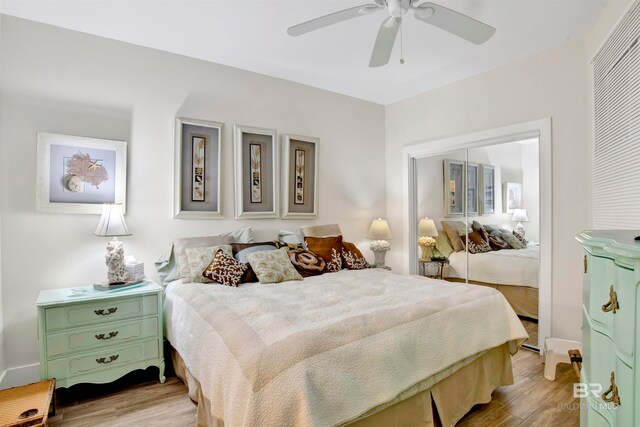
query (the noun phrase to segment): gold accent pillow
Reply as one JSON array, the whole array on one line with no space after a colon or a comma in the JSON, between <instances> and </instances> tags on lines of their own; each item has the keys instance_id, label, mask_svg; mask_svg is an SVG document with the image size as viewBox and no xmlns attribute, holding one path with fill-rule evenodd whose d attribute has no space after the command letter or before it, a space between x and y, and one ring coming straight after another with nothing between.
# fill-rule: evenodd
<instances>
[{"instance_id":1,"label":"gold accent pillow","mask_svg":"<svg viewBox=\"0 0 640 427\"><path fill-rule=\"evenodd\" d=\"M305 242L307 246L307 249L314 253L324 260L326 264L326 272L334 272L339 271L343 268L341 255L343 246L342 236L336 236L334 237L305 237Z\"/></svg>"},{"instance_id":2,"label":"gold accent pillow","mask_svg":"<svg viewBox=\"0 0 640 427\"><path fill-rule=\"evenodd\" d=\"M461 221L441 221L441 224L445 233L449 239L451 246L455 252L459 252L464 250L464 245L461 239L459 234L459 230L462 230L464 234L466 231L466 225Z\"/></svg>"},{"instance_id":3,"label":"gold accent pillow","mask_svg":"<svg viewBox=\"0 0 640 427\"><path fill-rule=\"evenodd\" d=\"M247 258L260 283L276 283L293 280L303 280L302 276L297 272L290 260L287 248L282 248L277 250L256 252L247 254Z\"/></svg>"}]
</instances>

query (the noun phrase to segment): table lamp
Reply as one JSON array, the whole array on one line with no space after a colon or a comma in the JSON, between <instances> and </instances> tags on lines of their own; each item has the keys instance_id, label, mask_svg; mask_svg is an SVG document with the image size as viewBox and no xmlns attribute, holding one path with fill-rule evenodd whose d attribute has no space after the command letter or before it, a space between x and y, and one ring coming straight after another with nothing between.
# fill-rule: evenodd
<instances>
[{"instance_id":1,"label":"table lamp","mask_svg":"<svg viewBox=\"0 0 640 427\"><path fill-rule=\"evenodd\" d=\"M433 220L426 217L420 220L418 227L418 237L419 235L418 243L421 249L421 261L429 261L432 259L433 253L432 247L435 246L436 242L434 238L438 236L438 233L435 224Z\"/></svg>"},{"instance_id":2,"label":"table lamp","mask_svg":"<svg viewBox=\"0 0 640 427\"><path fill-rule=\"evenodd\" d=\"M370 250L374 253L375 259L375 268L387 268L385 265L385 254L390 249L390 245L387 240L392 238L390 230L387 221L381 218L373 220L366 238L374 240L370 244Z\"/></svg>"},{"instance_id":3,"label":"table lamp","mask_svg":"<svg viewBox=\"0 0 640 427\"><path fill-rule=\"evenodd\" d=\"M121 203L104 203L102 213L99 223L93 235L104 237L114 237L107 245L107 253L105 258L108 269L107 278L109 284L121 283L126 280L126 276L123 245L117 236L127 236L131 235L124 220Z\"/></svg>"},{"instance_id":4,"label":"table lamp","mask_svg":"<svg viewBox=\"0 0 640 427\"><path fill-rule=\"evenodd\" d=\"M515 228L515 231L519 232L523 237L525 234L525 228L522 223L523 222L528 222L529 220L526 211L526 209L514 209L513 218L512 216L512 221L517 221L518 223Z\"/></svg>"}]
</instances>

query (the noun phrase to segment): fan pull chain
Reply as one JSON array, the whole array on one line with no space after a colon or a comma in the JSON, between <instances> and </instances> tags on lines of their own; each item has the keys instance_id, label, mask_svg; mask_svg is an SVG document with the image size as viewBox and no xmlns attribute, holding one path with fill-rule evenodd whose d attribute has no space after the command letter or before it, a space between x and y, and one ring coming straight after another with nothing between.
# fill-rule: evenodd
<instances>
[{"instance_id":1,"label":"fan pull chain","mask_svg":"<svg viewBox=\"0 0 640 427\"><path fill-rule=\"evenodd\" d=\"M400 28L400 37L401 49L401 53L400 64L404 64L403 53L403 24L401 21Z\"/></svg>"}]
</instances>

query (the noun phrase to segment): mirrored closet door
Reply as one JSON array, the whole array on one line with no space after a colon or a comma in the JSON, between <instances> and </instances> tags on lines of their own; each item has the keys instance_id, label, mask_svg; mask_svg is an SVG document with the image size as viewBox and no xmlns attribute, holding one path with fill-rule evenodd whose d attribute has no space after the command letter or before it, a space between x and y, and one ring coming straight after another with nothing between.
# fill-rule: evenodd
<instances>
[{"instance_id":1,"label":"mirrored closet door","mask_svg":"<svg viewBox=\"0 0 640 427\"><path fill-rule=\"evenodd\" d=\"M526 344L532 348L538 348L538 291L540 264L540 242L539 145L536 138L454 151L415 159L417 219L418 217L419 274L448 281L491 287L502 293L520 318L531 337Z\"/></svg>"}]
</instances>

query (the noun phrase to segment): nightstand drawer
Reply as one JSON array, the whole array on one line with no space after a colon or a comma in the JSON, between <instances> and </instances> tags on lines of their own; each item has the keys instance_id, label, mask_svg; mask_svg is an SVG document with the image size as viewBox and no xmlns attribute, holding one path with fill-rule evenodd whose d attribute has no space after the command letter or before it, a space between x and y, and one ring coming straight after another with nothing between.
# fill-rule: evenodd
<instances>
[{"instance_id":1,"label":"nightstand drawer","mask_svg":"<svg viewBox=\"0 0 640 427\"><path fill-rule=\"evenodd\" d=\"M85 325L98 324L134 317L140 317L154 315L158 315L158 303L157 294L136 297L99 301L94 301L86 303L47 308L45 311L46 331L51 331L80 327Z\"/></svg>"},{"instance_id":2,"label":"nightstand drawer","mask_svg":"<svg viewBox=\"0 0 640 427\"><path fill-rule=\"evenodd\" d=\"M141 342L125 346L121 346L105 349L91 353L69 357L48 362L48 371L49 377L56 378L67 378L79 375L104 371L123 365L130 363L139 362L149 359L158 359L160 355L159 350L162 343L157 340L150 340L152 341Z\"/></svg>"},{"instance_id":3,"label":"nightstand drawer","mask_svg":"<svg viewBox=\"0 0 640 427\"><path fill-rule=\"evenodd\" d=\"M137 340L148 338L156 338L161 334L158 317L150 317L143 319L138 319L121 322L109 322L105 325L96 325L89 329L77 330L55 334L48 335L46 340L47 344L46 353L48 358L52 358L69 353L81 351L88 351L102 347L112 346L124 343L128 341Z\"/></svg>"}]
</instances>

